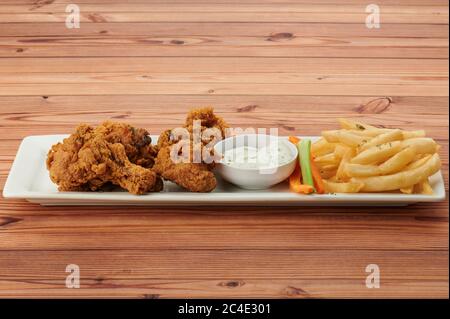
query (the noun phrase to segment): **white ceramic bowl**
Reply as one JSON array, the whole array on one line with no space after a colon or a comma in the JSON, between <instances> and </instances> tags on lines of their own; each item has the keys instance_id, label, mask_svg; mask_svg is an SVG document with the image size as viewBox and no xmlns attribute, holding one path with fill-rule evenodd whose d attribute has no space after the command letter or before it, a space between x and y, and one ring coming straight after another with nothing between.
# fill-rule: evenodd
<instances>
[{"instance_id":1,"label":"white ceramic bowl","mask_svg":"<svg viewBox=\"0 0 450 319\"><path fill-rule=\"evenodd\" d=\"M263 169L257 168L240 168L228 165L222 161L216 164L216 168L219 173L225 180L245 189L266 189L287 179L294 171L296 164L298 152L296 146L291 143L285 138L272 135L258 134L243 134L227 138L217 143L214 148L216 153L222 154L231 149L245 146L259 148L266 146L273 142L284 143L291 154L291 158L287 163L277 166Z\"/></svg>"}]
</instances>

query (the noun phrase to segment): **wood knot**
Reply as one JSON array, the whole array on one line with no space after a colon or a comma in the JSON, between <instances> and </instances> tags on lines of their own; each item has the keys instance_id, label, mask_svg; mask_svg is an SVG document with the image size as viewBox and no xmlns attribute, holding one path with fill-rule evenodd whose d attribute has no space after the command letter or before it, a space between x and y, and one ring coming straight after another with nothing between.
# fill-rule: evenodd
<instances>
[{"instance_id":1,"label":"wood knot","mask_svg":"<svg viewBox=\"0 0 450 319\"><path fill-rule=\"evenodd\" d=\"M234 288L244 286L245 284L245 282L241 280L231 280L229 281L221 282L217 285L220 286L230 288Z\"/></svg>"},{"instance_id":2,"label":"wood knot","mask_svg":"<svg viewBox=\"0 0 450 319\"><path fill-rule=\"evenodd\" d=\"M295 128L294 127L283 124L280 124L280 127L285 130L290 131L295 131Z\"/></svg>"},{"instance_id":3,"label":"wood knot","mask_svg":"<svg viewBox=\"0 0 450 319\"><path fill-rule=\"evenodd\" d=\"M6 226L12 224L22 221L22 219L14 217L0 217L0 227L2 226Z\"/></svg>"},{"instance_id":4,"label":"wood knot","mask_svg":"<svg viewBox=\"0 0 450 319\"><path fill-rule=\"evenodd\" d=\"M259 105L248 105L246 106L237 108L237 112L241 113L244 112L250 112L255 110L258 106Z\"/></svg>"},{"instance_id":5,"label":"wood knot","mask_svg":"<svg viewBox=\"0 0 450 319\"><path fill-rule=\"evenodd\" d=\"M98 33L102 34L106 34L109 32L107 30L103 30Z\"/></svg>"},{"instance_id":6,"label":"wood knot","mask_svg":"<svg viewBox=\"0 0 450 319\"><path fill-rule=\"evenodd\" d=\"M215 93L215 90L213 89L209 89L207 92L210 94Z\"/></svg>"},{"instance_id":7,"label":"wood knot","mask_svg":"<svg viewBox=\"0 0 450 319\"><path fill-rule=\"evenodd\" d=\"M183 45L185 42L181 40L179 40L173 39L175 40L171 40L170 43L176 45Z\"/></svg>"},{"instance_id":8,"label":"wood knot","mask_svg":"<svg viewBox=\"0 0 450 319\"><path fill-rule=\"evenodd\" d=\"M124 119L129 117L130 116L130 112L125 113L127 114L121 114L113 116L110 118L119 119Z\"/></svg>"},{"instance_id":9,"label":"wood knot","mask_svg":"<svg viewBox=\"0 0 450 319\"><path fill-rule=\"evenodd\" d=\"M392 98L388 97L384 97L380 98L377 98L370 101L365 104L359 106L354 110L357 112L361 114L379 114L384 112L388 110L393 102Z\"/></svg>"},{"instance_id":10,"label":"wood knot","mask_svg":"<svg viewBox=\"0 0 450 319\"><path fill-rule=\"evenodd\" d=\"M19 48L15 51L18 53L20 53L24 52L24 49L23 48Z\"/></svg>"},{"instance_id":11,"label":"wood knot","mask_svg":"<svg viewBox=\"0 0 450 319\"><path fill-rule=\"evenodd\" d=\"M31 6L30 11L32 11L40 8L46 5L52 4L55 0L38 0L34 2L32 8Z\"/></svg>"},{"instance_id":12,"label":"wood knot","mask_svg":"<svg viewBox=\"0 0 450 319\"><path fill-rule=\"evenodd\" d=\"M294 36L292 33L286 32L281 32L283 33L279 33L271 34L267 39L267 41L274 41L289 40L295 37Z\"/></svg>"},{"instance_id":13,"label":"wood knot","mask_svg":"<svg viewBox=\"0 0 450 319\"><path fill-rule=\"evenodd\" d=\"M42 96L42 99L46 100L50 97L47 96Z\"/></svg>"},{"instance_id":14,"label":"wood knot","mask_svg":"<svg viewBox=\"0 0 450 319\"><path fill-rule=\"evenodd\" d=\"M295 296L310 297L310 294L306 291L301 288L296 287L292 286L287 286L285 290L285 294L288 296Z\"/></svg>"},{"instance_id":15,"label":"wood knot","mask_svg":"<svg viewBox=\"0 0 450 319\"><path fill-rule=\"evenodd\" d=\"M105 18L99 14L97 13L91 13L93 14L89 14L87 17L90 21L96 23L107 22Z\"/></svg>"}]
</instances>

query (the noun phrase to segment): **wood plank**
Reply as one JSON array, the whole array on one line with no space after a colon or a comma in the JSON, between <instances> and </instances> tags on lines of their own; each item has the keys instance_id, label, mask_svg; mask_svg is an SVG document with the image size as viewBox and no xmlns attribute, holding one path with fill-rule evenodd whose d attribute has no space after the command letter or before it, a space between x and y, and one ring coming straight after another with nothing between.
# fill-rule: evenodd
<instances>
[{"instance_id":1,"label":"wood plank","mask_svg":"<svg viewBox=\"0 0 450 319\"><path fill-rule=\"evenodd\" d=\"M418 124L411 120L427 111L431 116L440 115L441 123L422 122L427 128L431 129L440 124L445 126L448 120L442 116L448 113L449 100L445 97L402 97L392 96L388 98L381 96L370 96L366 97L350 96L277 96L262 97L257 95L241 96L212 96L208 95L198 96L150 96L146 95L134 96L125 95L121 96L98 95L94 96L68 96L58 95L44 98L40 95L22 97L18 96L10 97L4 96L0 97L0 115L19 113L32 114L47 113L49 123L54 124L50 119L54 116L62 116L61 112L65 112L74 116L90 111L98 111L103 110L104 114L96 114L97 118L120 110L124 114L127 106L133 105L131 112L139 111L158 116L166 112L173 118L167 119L170 125L182 121L187 111L191 108L203 105L213 105L218 113L226 113L225 117L231 116L227 113L239 113L238 116L243 117L250 116L255 113L261 115L278 113L281 117L284 113L301 112L306 115L316 112L320 115L316 119L327 121L326 128L336 124L335 116L338 115L365 118L372 124L389 126L396 125L404 128L413 127ZM385 108L374 108L379 101ZM310 121L299 118L298 121L306 122ZM131 117L132 122L140 119ZM386 112L390 116L381 116Z\"/></svg>"},{"instance_id":2,"label":"wood plank","mask_svg":"<svg viewBox=\"0 0 450 319\"><path fill-rule=\"evenodd\" d=\"M268 4L287 4L291 3L298 4L311 4L312 0L193 0L166 0L168 1L160 0L128 0L127 3L132 4L146 3L165 4L170 3L177 4L196 3L219 4L259 4L263 3ZM427 7L430 6L443 6L448 5L448 0L433 0L432 5L429 2L425 3L421 0L380 0L376 2L380 5L415 5ZM2 0L2 4L32 4L37 7L41 7L47 5L47 0ZM315 0L314 3L321 4L367 4L367 0ZM95 0L95 3L102 4L120 4L124 2L121 0ZM73 0L55 0L51 3L68 4L73 3ZM88 4L92 3L92 0L77 0L77 3L84 4Z\"/></svg>"},{"instance_id":3,"label":"wood plank","mask_svg":"<svg viewBox=\"0 0 450 319\"><path fill-rule=\"evenodd\" d=\"M448 41L444 38L426 38L420 39L388 37L384 38L380 37L372 38L357 37L351 38L309 37L275 40L280 34L266 37L207 37L201 36L179 37L118 37L114 36L80 37L10 37L0 38L0 56L7 57L52 57L105 56L105 50L109 56L241 56L272 57L332 57L421 58L446 58L448 54ZM390 50L386 50L387 45L393 48ZM284 33L280 36L285 37Z\"/></svg>"},{"instance_id":4,"label":"wood plank","mask_svg":"<svg viewBox=\"0 0 450 319\"><path fill-rule=\"evenodd\" d=\"M271 273L270 279L283 279L306 280L313 278L324 279L328 278L357 280L363 286L366 278L365 266L376 260L384 280L444 280L448 278L447 266L449 253L433 252L357 251L349 250L336 251L332 250L311 251L305 250L292 251L286 250L205 250L191 250L188 254L183 249L172 249L168 255L164 250L151 249L149 250L117 250L113 253L109 250L76 250L20 251L22 258L16 259L17 251L2 251L0 258L0 268L4 270L1 275L0 279L29 279L53 281L58 278L55 274L66 278L65 266L72 263L78 264L84 278L94 279L100 277L107 281L109 277L117 280L146 279L171 279L182 280L188 278L193 280L217 278L232 280L237 278L254 279L265 278L267 272ZM319 272L316 265L325 259L329 261ZM406 271L395 266L399 264L408 264L412 266ZM49 258L59 262L42 267ZM432 268L427 262L427 257L435 260ZM285 267L279 267L280 260ZM118 272L117 264L122 266ZM186 261L181 264L177 261L182 260ZM100 265L97 260L102 260ZM133 270L127 273L127 269Z\"/></svg>"},{"instance_id":5,"label":"wood plank","mask_svg":"<svg viewBox=\"0 0 450 319\"><path fill-rule=\"evenodd\" d=\"M238 56L245 57L344 57L400 58L402 57L413 58L432 58L441 59L448 56L448 48L407 47L399 48L393 48L387 52L384 47L371 46L367 47L296 47L294 46L281 48L280 46L267 47L247 46L194 46L196 47L185 46L181 48L172 45L164 46L154 45L150 46L146 45L109 45L107 50L109 57L136 56L142 57L149 56L188 56L193 57L204 56L208 57L213 56L234 57ZM21 45L17 46L4 46L0 47L0 57L91 57L104 56L104 52L105 48L101 46L59 46L57 51L53 47L43 46L28 46ZM130 50L135 53L130 54Z\"/></svg>"},{"instance_id":6,"label":"wood plank","mask_svg":"<svg viewBox=\"0 0 450 319\"><path fill-rule=\"evenodd\" d=\"M380 85L403 85L418 86L422 85L439 86L444 86L448 85L448 76L406 76L362 75L337 75L329 76L305 75L301 73L275 73L271 72L263 73L207 73L154 73L150 76L137 72L127 72L105 73L100 72L86 73L56 73L46 72L44 73L34 72L32 73L2 73L0 80L0 84L54 84L109 83L111 84L118 83L203 83L206 81L213 83L270 83L275 84L279 83L286 84L357 84L364 82L365 84Z\"/></svg>"},{"instance_id":7,"label":"wood plank","mask_svg":"<svg viewBox=\"0 0 450 319\"><path fill-rule=\"evenodd\" d=\"M448 66L448 60L422 60L418 63L412 59L406 60L387 59L380 61L376 61L368 59L317 59L307 58L301 59L277 58L273 59L267 58L254 59L246 58L129 58L111 58L106 61L98 58L50 58L41 60L38 65L32 58L14 58L0 60L0 66L4 72L23 72L28 71L37 72L54 70L60 72L90 72L101 67L103 71L125 72L135 71L150 72L181 72L194 69L196 74L207 69L211 72L227 72L240 71L263 72L267 70L282 72L288 72L296 68L301 69L303 74L317 74L317 78L324 79L322 72L326 72L325 77L331 74L345 74L352 70L355 74L357 69L362 74L407 74L411 75L436 74L444 80L449 76L447 71L442 72L444 66ZM327 84L327 90L323 90L323 81L318 84L306 84L298 85L291 83L281 85L260 83L256 76L254 81L242 86L239 78L235 82L224 85L216 84L207 78L203 82L193 83L185 83L182 78L173 77L173 83L170 87L162 83L156 82L151 85L144 83L135 83L125 86L120 83L109 84L97 83L93 84L75 83L69 85L60 83L50 85L43 83L32 84L34 85L9 83L0 85L0 95L68 94L81 95L104 94L237 94L262 94L267 95L282 94L313 95L335 95L339 94L372 95L385 94L403 96L414 94L418 96L447 96L447 86L445 81L440 85L392 85L386 84L374 85L364 82L350 85L338 83ZM387 72L378 68L380 63L393 66L391 72ZM153 76L144 74L144 78ZM439 70L443 73L435 73Z\"/></svg>"},{"instance_id":8,"label":"wood plank","mask_svg":"<svg viewBox=\"0 0 450 319\"><path fill-rule=\"evenodd\" d=\"M164 13L177 12L192 13L268 13L275 14L284 12L289 13L333 13L337 14L344 13L363 13L367 14L365 11L367 4L363 3L359 4L351 4L333 3L321 4L312 2L308 3L292 3L272 4L260 3L254 4L236 3L232 5L223 3L188 3L184 4L180 3L150 3L142 2L133 4L123 3L110 3L106 4L96 3L84 3L80 8L80 12L97 13L110 13L114 12L125 13L140 13L144 12L149 13ZM383 5L383 15L395 14L404 15L408 14L413 15L420 13L424 14L443 15L447 14L447 5L420 6L408 5ZM19 4L3 4L0 8L3 13L11 14L16 13L66 13L67 4L55 3L48 3L42 6Z\"/></svg>"},{"instance_id":9,"label":"wood plank","mask_svg":"<svg viewBox=\"0 0 450 319\"><path fill-rule=\"evenodd\" d=\"M202 15L197 12L109 12L105 13L89 12L81 12L80 17L81 23L118 22L244 22L248 21L253 22L304 22L308 23L312 22L321 23L364 23L367 15L363 9L359 12L351 13L328 11L330 12L220 12L205 12ZM390 13L383 14L383 23L432 24L448 24L448 11L438 8L431 12L423 14L418 6L415 11L406 14ZM20 22L25 23L56 22L65 22L67 17L66 13L0 13L0 23Z\"/></svg>"},{"instance_id":10,"label":"wood plank","mask_svg":"<svg viewBox=\"0 0 450 319\"><path fill-rule=\"evenodd\" d=\"M98 58L41 58L38 63L35 58L0 58L0 73L47 72L99 72L135 72L196 73L214 72L231 73L236 72L249 73L272 72L282 73L299 72L303 74L367 74L390 75L415 75L420 76L429 75L448 76L448 59L372 59L362 58L358 59L348 58L277 58L221 57L116 57L108 59Z\"/></svg>"},{"instance_id":11,"label":"wood plank","mask_svg":"<svg viewBox=\"0 0 450 319\"><path fill-rule=\"evenodd\" d=\"M334 214L327 214L327 208L258 208L257 213L247 208L233 208L234 214L221 213L213 208L196 207L194 212L191 208L134 208L132 213L121 207L111 207L102 209L98 207L85 207L81 213L79 208L47 207L2 201L1 209L9 213L1 217L0 250L12 250L125 249L231 249L236 246L242 249L305 249L310 250L333 249L354 249L356 242L359 249L370 250L448 250L448 216L426 217L421 212L425 206L429 213L435 207L436 211L443 206L415 205L408 209L420 216L402 215L386 217L392 212L392 208L351 208L345 207L333 209ZM24 214L20 211L25 207L30 207ZM255 219L255 214L265 217Z\"/></svg>"},{"instance_id":12,"label":"wood plank","mask_svg":"<svg viewBox=\"0 0 450 319\"><path fill-rule=\"evenodd\" d=\"M377 298L448 298L448 286L444 280L389 280L383 281L383 289L369 289L361 285L361 281L335 279L295 280L282 279L272 280L264 279L236 280L228 281L219 279L203 280L156 280L152 279L124 280L107 279L105 282L102 278L86 279L80 289L73 289L61 288L64 278L59 277L55 280L8 280L0 285L7 289L0 290L0 296L6 298L33 298L45 296L49 298L108 298L143 298L148 299L165 298L269 298Z\"/></svg>"},{"instance_id":13,"label":"wood plank","mask_svg":"<svg viewBox=\"0 0 450 319\"><path fill-rule=\"evenodd\" d=\"M331 296L336 297L354 297L355 295L368 297L387 296L397 297L418 296L437 296L444 297L448 295L447 274L448 253L406 252L322 251L318 253L303 251L290 252L286 251L250 251L242 250L220 251L191 251L171 250L170 254L155 250L145 251L118 251L112 252L107 250L85 251L48 251L36 252L22 251L19 259L15 252L4 252L0 257L0 267L7 271L0 276L0 296L26 296L38 292L43 295L66 296L125 296L146 298L189 297L284 297L295 298ZM366 289L365 284L365 266L375 260L380 267L382 280L381 289ZM67 289L63 286L66 278L65 267L72 262L80 265L81 281L81 289ZM316 266L325 258L330 261L319 272ZM402 271L397 265L409 264L408 271ZM434 260L432 269L426 260L431 258ZM266 278L267 271L272 274L270 279ZM186 260L183 264L178 263L180 259ZM285 265L279 268L279 260ZM48 263L49 258L57 262ZM99 268L98 259L103 260Z\"/></svg>"},{"instance_id":14,"label":"wood plank","mask_svg":"<svg viewBox=\"0 0 450 319\"><path fill-rule=\"evenodd\" d=\"M228 83L224 84L209 82L196 83L180 82L176 82L169 86L165 83L92 83L56 84L0 84L0 95L35 95L39 94L50 95L62 94L65 95L91 95L104 94L115 95L132 94L136 95L143 94L169 94L176 95L180 94L184 95L191 94L197 95L208 94L231 95L246 95L250 94L269 95L336 95L340 94L349 95L380 95L385 94L389 95L408 96L414 94L418 96L447 96L448 91L446 86L425 85L418 86L414 85L396 85L382 84L376 86L372 84L283 84L247 83L245 86L240 83Z\"/></svg>"},{"instance_id":15,"label":"wood plank","mask_svg":"<svg viewBox=\"0 0 450 319\"><path fill-rule=\"evenodd\" d=\"M33 134L47 134L68 133L79 121L95 124L107 118L125 120L135 125L148 128L151 133L158 134L164 128L175 126L183 122L185 115L190 109L211 104L231 125L245 127L249 126L266 127L278 126L283 134L317 135L321 130L332 129L337 126L336 117L358 118L372 124L407 129L418 129L425 126L429 135L440 140L448 140L447 132L448 128L448 99L444 97L426 97L370 96L366 97L348 96L225 96L203 95L191 96L149 95L129 96L125 95L61 96L39 96L5 97L0 97L0 121L2 122L0 138L9 139L16 139ZM421 117L421 124L417 123L417 117ZM426 110L428 116L422 117Z\"/></svg>"},{"instance_id":16,"label":"wood plank","mask_svg":"<svg viewBox=\"0 0 450 319\"><path fill-rule=\"evenodd\" d=\"M17 23L7 23L1 24L0 37L12 36L19 37L43 37L62 36L66 37L99 36L106 38L114 36L153 36L157 35L162 37L179 36L209 36L213 37L230 36L239 36L268 37L278 34L290 34L294 37L384 37L429 38L448 38L449 30L446 25L393 24L385 25L379 29L369 29L363 24L322 24L319 29L315 23L267 23L255 22L233 23L163 23L112 23L102 23L86 24L80 29L67 29L65 25L60 23L35 23L31 28L29 24Z\"/></svg>"}]
</instances>

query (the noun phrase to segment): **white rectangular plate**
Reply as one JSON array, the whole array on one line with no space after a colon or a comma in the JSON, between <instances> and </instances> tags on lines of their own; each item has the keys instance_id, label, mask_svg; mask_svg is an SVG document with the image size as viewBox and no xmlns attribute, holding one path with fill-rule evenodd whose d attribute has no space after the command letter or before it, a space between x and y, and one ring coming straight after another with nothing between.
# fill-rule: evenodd
<instances>
[{"instance_id":1,"label":"white rectangular plate","mask_svg":"<svg viewBox=\"0 0 450 319\"><path fill-rule=\"evenodd\" d=\"M3 194L4 198L20 198L43 205L137 205L160 206L234 205L261 206L370 206L374 205L383 206L395 206L406 205L418 202L431 202L445 200L445 189L441 171L429 178L434 191L434 195L427 195L392 193L375 193L308 195L295 194L289 191L287 183L282 183L270 189L254 191L241 189L219 179L217 188L212 193L193 193L185 191L173 183L166 182L162 192L136 196L120 190L109 192L59 192L55 184L51 182L45 165L47 153L51 146L68 136L66 135L47 135L43 136L30 136L24 139L21 144L4 188ZM152 136L153 141L157 141L157 136Z\"/></svg>"}]
</instances>

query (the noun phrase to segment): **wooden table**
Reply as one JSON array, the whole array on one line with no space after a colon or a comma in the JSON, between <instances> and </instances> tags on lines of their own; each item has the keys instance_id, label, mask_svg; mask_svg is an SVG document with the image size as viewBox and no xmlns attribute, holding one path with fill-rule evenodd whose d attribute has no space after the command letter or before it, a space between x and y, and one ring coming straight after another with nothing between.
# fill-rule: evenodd
<instances>
[{"instance_id":1,"label":"wooden table","mask_svg":"<svg viewBox=\"0 0 450 319\"><path fill-rule=\"evenodd\" d=\"M28 135L69 133L78 122L98 123L106 119L114 119L145 127L153 134L180 124L189 108L211 104L234 127L278 127L281 134L318 135L321 130L336 128L336 117L355 117L374 124L411 129L423 128L442 145L443 171L448 192L448 5L446 0L380 0L381 29L368 29L365 25L367 1L353 0L173 0L163 1L127 0L1 0L0 8L0 186L4 184L21 139ZM0 198L0 297L130 297L153 298L180 297L448 297L448 201L404 207L341 208L223 207L148 208L112 207L43 207L20 200L7 200ZM73 2L81 8L81 29L65 28L66 5ZM79 264L81 275L81 289L65 289L67 264ZM381 288L368 290L365 285L367 264L378 264L381 274Z\"/></svg>"}]
</instances>

